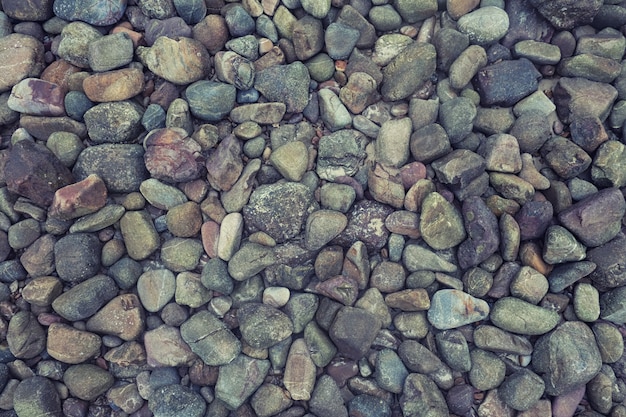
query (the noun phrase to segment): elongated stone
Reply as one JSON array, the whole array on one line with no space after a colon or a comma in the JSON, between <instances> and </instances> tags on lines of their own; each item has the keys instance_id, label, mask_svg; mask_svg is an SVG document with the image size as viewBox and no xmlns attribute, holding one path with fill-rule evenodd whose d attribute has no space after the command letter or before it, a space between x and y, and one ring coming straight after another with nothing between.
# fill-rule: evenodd
<instances>
[{"instance_id":1,"label":"elongated stone","mask_svg":"<svg viewBox=\"0 0 626 417\"><path fill-rule=\"evenodd\" d=\"M437 250L450 248L459 244L465 239L466 234L460 214L441 194L434 192L427 195L422 205L422 211L420 217L420 231L424 240L428 245Z\"/></svg>"},{"instance_id":2,"label":"elongated stone","mask_svg":"<svg viewBox=\"0 0 626 417\"><path fill-rule=\"evenodd\" d=\"M498 300L492 308L490 316L491 321L498 327L504 330L519 334L532 335L539 335L547 333L557 325L560 318L558 314L554 311L539 307L517 298L513 297L505 297Z\"/></svg>"},{"instance_id":3,"label":"elongated stone","mask_svg":"<svg viewBox=\"0 0 626 417\"><path fill-rule=\"evenodd\" d=\"M304 339L300 338L295 340L290 347L284 373L283 382L293 400L301 400L308 401L315 386L316 368L312 360L307 346Z\"/></svg>"},{"instance_id":4,"label":"elongated stone","mask_svg":"<svg viewBox=\"0 0 626 417\"><path fill-rule=\"evenodd\" d=\"M438 329L443 330L451 329L459 327L485 319L489 314L489 306L485 301L474 297L462 291L451 289L443 289L435 293L432 298L430 307L428 311L428 319L431 324Z\"/></svg>"},{"instance_id":5,"label":"elongated stone","mask_svg":"<svg viewBox=\"0 0 626 417\"><path fill-rule=\"evenodd\" d=\"M462 210L465 228L469 238L460 244L457 254L459 261L459 266L463 269L480 264L495 252L498 248L500 243L499 236L498 220L491 210L487 206L482 198L473 196L466 199L463 203Z\"/></svg>"}]
</instances>

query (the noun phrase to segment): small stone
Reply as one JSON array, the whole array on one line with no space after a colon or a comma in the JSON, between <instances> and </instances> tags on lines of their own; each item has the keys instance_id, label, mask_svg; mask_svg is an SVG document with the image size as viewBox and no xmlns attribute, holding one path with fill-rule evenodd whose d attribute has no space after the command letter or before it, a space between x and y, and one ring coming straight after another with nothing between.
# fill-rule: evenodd
<instances>
[{"instance_id":1,"label":"small stone","mask_svg":"<svg viewBox=\"0 0 626 417\"><path fill-rule=\"evenodd\" d=\"M451 65L449 71L450 86L455 89L461 89L466 86L481 68L487 65L487 57L485 49L478 45L471 45L461 53Z\"/></svg>"},{"instance_id":2,"label":"small stone","mask_svg":"<svg viewBox=\"0 0 626 417\"><path fill-rule=\"evenodd\" d=\"M548 332L554 328L558 323L559 319L559 315L554 311L539 307L517 298L513 297L505 297L496 301L491 311L490 318L493 324L504 330L519 334L534 335L540 335Z\"/></svg>"},{"instance_id":3,"label":"small stone","mask_svg":"<svg viewBox=\"0 0 626 417\"><path fill-rule=\"evenodd\" d=\"M404 265L410 272L419 271L428 271L455 272L457 267L430 250L421 246L413 244L408 244L404 249L402 257Z\"/></svg>"},{"instance_id":4,"label":"small stone","mask_svg":"<svg viewBox=\"0 0 626 417\"><path fill-rule=\"evenodd\" d=\"M301 180L308 166L308 150L306 146L303 142L296 140L281 146L272 152L269 160L272 164L287 180L297 182Z\"/></svg>"},{"instance_id":5,"label":"small stone","mask_svg":"<svg viewBox=\"0 0 626 417\"><path fill-rule=\"evenodd\" d=\"M437 5L435 1L431 0L427 0L415 2L407 0L395 0L393 3L395 8L396 8L404 20L411 24L426 19L435 14L437 10Z\"/></svg>"},{"instance_id":6,"label":"small stone","mask_svg":"<svg viewBox=\"0 0 626 417\"><path fill-rule=\"evenodd\" d=\"M193 34L193 38L199 40L206 48L210 54L214 54L223 49L225 44L228 40L229 36L228 28L224 17L218 14L207 14L200 22L195 25L192 30Z\"/></svg>"},{"instance_id":7,"label":"small stone","mask_svg":"<svg viewBox=\"0 0 626 417\"><path fill-rule=\"evenodd\" d=\"M308 216L305 228L305 246L311 250L316 250L321 248L341 233L346 227L348 223L347 217L343 214L335 211L327 210L319 210Z\"/></svg>"},{"instance_id":8,"label":"small stone","mask_svg":"<svg viewBox=\"0 0 626 417\"><path fill-rule=\"evenodd\" d=\"M474 152L464 149L456 149L443 157L433 162L432 167L435 172L438 180L446 184L458 185L464 187L484 172L485 168L485 163L484 158Z\"/></svg>"},{"instance_id":9,"label":"small stone","mask_svg":"<svg viewBox=\"0 0 626 417\"><path fill-rule=\"evenodd\" d=\"M125 412L130 414L139 410L144 404L144 399L140 396L136 383L131 383L118 387L112 388L107 394L107 398L114 404L119 407Z\"/></svg>"},{"instance_id":10,"label":"small stone","mask_svg":"<svg viewBox=\"0 0 626 417\"><path fill-rule=\"evenodd\" d=\"M352 121L352 117L337 95L329 89L323 89L318 92L320 111L321 117L331 131L334 131L349 127Z\"/></svg>"},{"instance_id":11,"label":"small stone","mask_svg":"<svg viewBox=\"0 0 626 417\"><path fill-rule=\"evenodd\" d=\"M377 86L377 81L368 74L364 72L355 72L349 75L348 82L340 91L339 97L344 105L354 114L359 114L373 101Z\"/></svg>"},{"instance_id":12,"label":"small stone","mask_svg":"<svg viewBox=\"0 0 626 417\"><path fill-rule=\"evenodd\" d=\"M161 35L150 48L139 47L137 53L140 59L149 69L157 75L175 84L183 85L191 83L199 80L205 76L209 69L209 56L205 47L199 42L194 39L183 37L176 39L171 39Z\"/></svg>"},{"instance_id":13,"label":"small stone","mask_svg":"<svg viewBox=\"0 0 626 417\"><path fill-rule=\"evenodd\" d=\"M514 200L521 205L525 205L529 203L535 192L534 188L530 183L515 175L495 172L491 172L489 175L489 179L492 186L505 198Z\"/></svg>"},{"instance_id":14,"label":"small stone","mask_svg":"<svg viewBox=\"0 0 626 417\"><path fill-rule=\"evenodd\" d=\"M224 402L228 409L234 410L240 407L262 384L270 368L270 361L257 359L240 354L231 363L221 366L215 390L215 394L216 398ZM247 381L247 384L241 384L241 381Z\"/></svg>"},{"instance_id":15,"label":"small stone","mask_svg":"<svg viewBox=\"0 0 626 417\"><path fill-rule=\"evenodd\" d=\"M431 324L438 329L443 330L451 329L459 327L485 319L489 314L489 307L486 302L461 291L452 289L438 290L432 297L430 309L428 311L428 319Z\"/></svg>"},{"instance_id":16,"label":"small stone","mask_svg":"<svg viewBox=\"0 0 626 417\"><path fill-rule=\"evenodd\" d=\"M614 363L622 356L624 347L624 342L618 330L613 324L599 322L593 324L592 328L600 353L603 363Z\"/></svg>"},{"instance_id":17,"label":"small stone","mask_svg":"<svg viewBox=\"0 0 626 417\"><path fill-rule=\"evenodd\" d=\"M561 51L558 46L543 42L532 40L523 40L515 44L513 50L516 56L520 58L526 58L535 63L541 65L557 65L561 59Z\"/></svg>"},{"instance_id":18,"label":"small stone","mask_svg":"<svg viewBox=\"0 0 626 417\"><path fill-rule=\"evenodd\" d=\"M465 228L468 234L468 239L463 242L459 247L457 255L459 260L459 264L462 269L466 269L471 266L476 266L485 260L499 249L500 241L498 232L498 222L495 216L480 197L469 197L463 203L462 210Z\"/></svg>"},{"instance_id":19,"label":"small stone","mask_svg":"<svg viewBox=\"0 0 626 417\"><path fill-rule=\"evenodd\" d=\"M580 201L568 208L560 212L558 216L560 222L587 246L599 246L611 240L619 231L621 219L626 209L623 196L619 190L615 188L606 188L595 194Z\"/></svg>"},{"instance_id":20,"label":"small stone","mask_svg":"<svg viewBox=\"0 0 626 417\"><path fill-rule=\"evenodd\" d=\"M342 307L336 316L329 331L330 338L335 344L340 352L353 359L358 359L364 356L369 349L380 327L380 322L378 318L371 313L361 309L352 307Z\"/></svg>"},{"instance_id":21,"label":"small stone","mask_svg":"<svg viewBox=\"0 0 626 417\"><path fill-rule=\"evenodd\" d=\"M144 88L144 76L141 70L134 68L125 68L91 75L84 79L83 84L84 92L89 99L94 102L108 102L128 100L142 92ZM85 114L89 114L88 110Z\"/></svg>"},{"instance_id":22,"label":"small stone","mask_svg":"<svg viewBox=\"0 0 626 417\"><path fill-rule=\"evenodd\" d=\"M49 379L42 376L34 376L23 380L17 386L13 394L13 408L16 414L21 417L33 417L42 415L57 416L62 415L61 402L58 392L53 382Z\"/></svg>"},{"instance_id":23,"label":"small stone","mask_svg":"<svg viewBox=\"0 0 626 417\"><path fill-rule=\"evenodd\" d=\"M387 204L396 208L402 208L405 198L405 193L400 170L392 167L376 163L368 173L368 186L373 198L380 203Z\"/></svg>"},{"instance_id":24,"label":"small stone","mask_svg":"<svg viewBox=\"0 0 626 417\"><path fill-rule=\"evenodd\" d=\"M200 207L197 203L191 201L173 207L169 210L166 216L166 223L169 231L176 237L193 237L199 232L202 224L202 217Z\"/></svg>"},{"instance_id":25,"label":"small stone","mask_svg":"<svg viewBox=\"0 0 626 417\"><path fill-rule=\"evenodd\" d=\"M530 341L526 337L509 333L494 326L486 325L480 325L474 330L473 334L474 342L478 348L495 353L504 353L524 356L532 354L533 346Z\"/></svg>"},{"instance_id":26,"label":"small stone","mask_svg":"<svg viewBox=\"0 0 626 417\"><path fill-rule=\"evenodd\" d=\"M385 303L390 307L399 309L403 311L424 311L430 309L430 300L427 292L422 288L418 288L416 289L408 289L388 294L385 298Z\"/></svg>"},{"instance_id":27,"label":"small stone","mask_svg":"<svg viewBox=\"0 0 626 417\"><path fill-rule=\"evenodd\" d=\"M56 156L60 160L62 164L69 168L69 167L73 166L77 158L84 148L84 146L80 138L75 134L68 132L55 132L49 136L46 145Z\"/></svg>"},{"instance_id":28,"label":"small stone","mask_svg":"<svg viewBox=\"0 0 626 417\"><path fill-rule=\"evenodd\" d=\"M138 297L133 294L123 294L113 299L87 321L86 328L90 331L113 335L127 341L134 340L143 332L145 325L144 312Z\"/></svg>"},{"instance_id":29,"label":"small stone","mask_svg":"<svg viewBox=\"0 0 626 417\"><path fill-rule=\"evenodd\" d=\"M371 8L368 15L371 23L379 31L391 31L399 29L402 24L402 18L394 8L390 5L384 5L380 6L375 6Z\"/></svg>"},{"instance_id":30,"label":"small stone","mask_svg":"<svg viewBox=\"0 0 626 417\"><path fill-rule=\"evenodd\" d=\"M575 288L574 293L574 311L578 319L585 322L594 322L599 318L600 312L599 293L597 289L590 284L584 283L578 283Z\"/></svg>"},{"instance_id":31,"label":"small stone","mask_svg":"<svg viewBox=\"0 0 626 417\"><path fill-rule=\"evenodd\" d=\"M206 304L212 297L212 293L202 285L200 275L192 272L184 271L176 275L176 281L175 300L177 304L193 308L197 308Z\"/></svg>"},{"instance_id":32,"label":"small stone","mask_svg":"<svg viewBox=\"0 0 626 417\"><path fill-rule=\"evenodd\" d=\"M538 304L548 291L549 285L548 281L545 276L529 266L523 266L512 280L510 286L511 295L533 304Z\"/></svg>"},{"instance_id":33,"label":"small stone","mask_svg":"<svg viewBox=\"0 0 626 417\"><path fill-rule=\"evenodd\" d=\"M420 217L420 230L422 237L427 244L436 250L447 249L457 245L466 238L466 234L461 217L457 210L442 196L438 193L434 192L426 196L422 205L422 209Z\"/></svg>"},{"instance_id":34,"label":"small stone","mask_svg":"<svg viewBox=\"0 0 626 417\"><path fill-rule=\"evenodd\" d=\"M347 59L360 38L360 34L359 30L345 24L334 22L329 25L325 32L324 39L328 54L332 58L336 60Z\"/></svg>"},{"instance_id":35,"label":"small stone","mask_svg":"<svg viewBox=\"0 0 626 417\"><path fill-rule=\"evenodd\" d=\"M50 306L53 301L62 293L63 288L60 280L51 276L41 276L30 281L22 290L22 297L32 305L41 306Z\"/></svg>"},{"instance_id":36,"label":"small stone","mask_svg":"<svg viewBox=\"0 0 626 417\"><path fill-rule=\"evenodd\" d=\"M602 187L606 186L611 187L621 187L626 185L626 172L625 168L622 164L622 157L626 151L626 147L619 141L610 140L601 144L597 149L593 162L591 170L591 176L594 184Z\"/></svg>"},{"instance_id":37,"label":"small stone","mask_svg":"<svg viewBox=\"0 0 626 417\"><path fill-rule=\"evenodd\" d=\"M47 351L53 358L62 362L72 364L78 364L94 358L100 354L101 342L101 338L93 333L82 331L61 323L53 323L48 327Z\"/></svg>"},{"instance_id":38,"label":"small stone","mask_svg":"<svg viewBox=\"0 0 626 417\"><path fill-rule=\"evenodd\" d=\"M113 279L105 275L97 275L73 287L56 298L52 303L53 310L68 321L74 321L83 320L93 315L104 305L116 296L118 290Z\"/></svg>"},{"instance_id":39,"label":"small stone","mask_svg":"<svg viewBox=\"0 0 626 417\"><path fill-rule=\"evenodd\" d=\"M574 321L561 323L554 331L540 338L536 343L532 358L533 370L543 377L545 384L545 392L549 395L560 395L571 391L580 385L587 383L597 374L601 367L601 357L593 334L586 324ZM568 366L572 363L577 363L581 366L575 367Z\"/></svg>"},{"instance_id":40,"label":"small stone","mask_svg":"<svg viewBox=\"0 0 626 417\"><path fill-rule=\"evenodd\" d=\"M196 239L186 238L179 238L175 237L168 240L161 245L161 258L165 266L169 269L175 272L191 271L196 267L203 252L203 247L200 241Z\"/></svg>"}]
</instances>

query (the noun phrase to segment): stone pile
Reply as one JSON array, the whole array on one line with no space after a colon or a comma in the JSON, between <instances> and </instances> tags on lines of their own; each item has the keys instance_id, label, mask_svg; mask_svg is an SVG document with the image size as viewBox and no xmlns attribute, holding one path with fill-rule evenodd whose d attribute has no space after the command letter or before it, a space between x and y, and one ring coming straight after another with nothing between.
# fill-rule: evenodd
<instances>
[{"instance_id":1,"label":"stone pile","mask_svg":"<svg viewBox=\"0 0 626 417\"><path fill-rule=\"evenodd\" d=\"M616 0L34 0L0 0L0 417L85 416L285 417L498 416L525 417L626 416L626 236L624 231L626 172L626 66L626 4Z\"/></svg>"}]
</instances>

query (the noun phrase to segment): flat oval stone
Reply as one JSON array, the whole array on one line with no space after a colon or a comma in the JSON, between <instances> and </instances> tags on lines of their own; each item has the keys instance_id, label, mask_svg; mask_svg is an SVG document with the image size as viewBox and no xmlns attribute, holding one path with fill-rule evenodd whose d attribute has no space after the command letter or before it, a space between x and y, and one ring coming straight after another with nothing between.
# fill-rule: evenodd
<instances>
[{"instance_id":1,"label":"flat oval stone","mask_svg":"<svg viewBox=\"0 0 626 417\"><path fill-rule=\"evenodd\" d=\"M15 85L22 80L29 77L38 77L44 68L44 45L35 38L23 34L13 33L1 38L0 45L0 92L8 91Z\"/></svg>"},{"instance_id":2,"label":"flat oval stone","mask_svg":"<svg viewBox=\"0 0 626 417\"><path fill-rule=\"evenodd\" d=\"M237 311L237 315L243 340L252 347L261 349L268 348L276 344L290 336L293 330L293 324L287 315L281 311L277 309L267 305L256 303L248 303L243 306Z\"/></svg>"},{"instance_id":3,"label":"flat oval stone","mask_svg":"<svg viewBox=\"0 0 626 417\"><path fill-rule=\"evenodd\" d=\"M145 272L138 278L137 285L137 292L144 308L149 312L157 312L167 304L171 300L175 293L176 281L173 273L165 268L160 270L150 270Z\"/></svg>"},{"instance_id":4,"label":"flat oval stone","mask_svg":"<svg viewBox=\"0 0 626 417\"><path fill-rule=\"evenodd\" d=\"M100 308L117 295L118 290L114 280L106 275L98 275L73 287L55 299L52 303L53 310L68 321L74 321L83 320L95 314Z\"/></svg>"},{"instance_id":5,"label":"flat oval stone","mask_svg":"<svg viewBox=\"0 0 626 417\"><path fill-rule=\"evenodd\" d=\"M519 334L530 335L539 335L547 333L557 325L560 318L556 312L540 307L514 297L505 297L498 300L493 306L490 314L490 318L494 325L504 330Z\"/></svg>"},{"instance_id":6,"label":"flat oval stone","mask_svg":"<svg viewBox=\"0 0 626 417\"><path fill-rule=\"evenodd\" d=\"M445 289L437 291L433 294L428 312L428 319L431 324L438 329L443 330L451 329L459 327L485 319L489 314L489 306L485 301L474 297L462 291L451 289Z\"/></svg>"},{"instance_id":7,"label":"flat oval stone","mask_svg":"<svg viewBox=\"0 0 626 417\"><path fill-rule=\"evenodd\" d=\"M68 21L80 20L96 26L107 26L116 23L123 15L126 9L127 0L81 0L77 1L55 0L53 8L55 16Z\"/></svg>"},{"instance_id":8,"label":"flat oval stone","mask_svg":"<svg viewBox=\"0 0 626 417\"><path fill-rule=\"evenodd\" d=\"M488 325L480 325L473 331L473 338L474 342L478 348L496 353L504 353L518 355L530 355L533 350L533 344L525 337L507 332L497 327Z\"/></svg>"},{"instance_id":9,"label":"flat oval stone","mask_svg":"<svg viewBox=\"0 0 626 417\"><path fill-rule=\"evenodd\" d=\"M90 100L96 102L102 102L121 101L129 99L142 92L144 87L144 76L142 70L135 68L125 68L123 69L93 74L83 80L83 88L85 93Z\"/></svg>"},{"instance_id":10,"label":"flat oval stone","mask_svg":"<svg viewBox=\"0 0 626 417\"><path fill-rule=\"evenodd\" d=\"M146 361L149 366L158 367L165 367L188 366L198 358L191 350L188 344L182 338L178 328L165 324L144 333L144 343L146 351Z\"/></svg>"},{"instance_id":11,"label":"flat oval stone","mask_svg":"<svg viewBox=\"0 0 626 417\"><path fill-rule=\"evenodd\" d=\"M60 323L53 323L48 327L47 351L53 358L65 363L74 364L81 363L94 358L100 354L101 338L95 334L77 329L68 325Z\"/></svg>"},{"instance_id":12,"label":"flat oval stone","mask_svg":"<svg viewBox=\"0 0 626 417\"><path fill-rule=\"evenodd\" d=\"M203 120L211 122L216 122L222 119L225 115L229 114L235 105L236 93L236 88L230 84L213 81L200 80L190 85L186 90L186 94L190 109L193 115Z\"/></svg>"},{"instance_id":13,"label":"flat oval stone","mask_svg":"<svg viewBox=\"0 0 626 417\"><path fill-rule=\"evenodd\" d=\"M60 86L54 83L39 79L33 78L26 78L15 85L12 89L7 104L9 108L17 112L39 116L63 116L65 113L64 100L64 91Z\"/></svg>"}]
</instances>

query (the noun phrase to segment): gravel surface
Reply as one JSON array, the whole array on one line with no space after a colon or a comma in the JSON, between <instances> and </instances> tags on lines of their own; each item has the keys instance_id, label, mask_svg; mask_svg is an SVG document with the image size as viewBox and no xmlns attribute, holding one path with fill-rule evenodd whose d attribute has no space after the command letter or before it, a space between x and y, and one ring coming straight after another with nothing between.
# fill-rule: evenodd
<instances>
[{"instance_id":1,"label":"gravel surface","mask_svg":"<svg viewBox=\"0 0 626 417\"><path fill-rule=\"evenodd\" d=\"M626 234L622 231L626 209L626 72L622 63L626 48L626 4L613 0L1 0L0 25L0 417L251 417L573 417L626 417Z\"/></svg>"}]
</instances>

